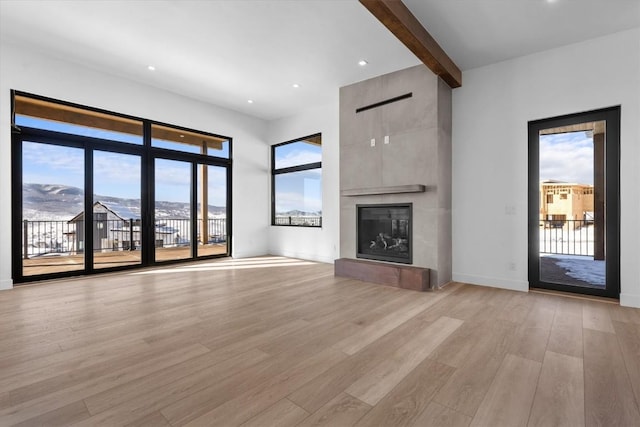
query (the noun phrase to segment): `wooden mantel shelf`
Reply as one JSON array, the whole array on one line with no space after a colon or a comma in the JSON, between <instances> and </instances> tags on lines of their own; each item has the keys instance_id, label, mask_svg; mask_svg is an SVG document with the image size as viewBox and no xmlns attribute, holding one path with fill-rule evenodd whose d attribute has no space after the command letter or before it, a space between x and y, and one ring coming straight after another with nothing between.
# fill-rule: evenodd
<instances>
[{"instance_id":1,"label":"wooden mantel shelf","mask_svg":"<svg viewBox=\"0 0 640 427\"><path fill-rule=\"evenodd\" d=\"M356 189L351 189L341 190L341 196L352 197L357 196L376 195L410 193L418 193L425 192L427 188L425 185L419 184L412 184L410 185L391 186L379 187L375 187Z\"/></svg>"}]
</instances>

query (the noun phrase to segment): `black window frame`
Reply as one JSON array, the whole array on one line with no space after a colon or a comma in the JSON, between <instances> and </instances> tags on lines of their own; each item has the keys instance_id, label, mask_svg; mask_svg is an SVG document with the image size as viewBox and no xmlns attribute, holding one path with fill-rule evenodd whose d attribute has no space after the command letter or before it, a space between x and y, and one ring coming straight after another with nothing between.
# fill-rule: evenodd
<instances>
[{"instance_id":1,"label":"black window frame","mask_svg":"<svg viewBox=\"0 0 640 427\"><path fill-rule=\"evenodd\" d=\"M619 299L620 293L620 141L621 105L600 109L535 120L528 122L528 272L529 288L541 288L557 291L578 293L595 296ZM605 151L605 200L606 224L605 229L607 250L606 273L606 288L583 287L543 281L540 276L540 242L539 238L540 220L540 210L539 142L540 130L598 121L606 121L605 135L606 140Z\"/></svg>"},{"instance_id":2,"label":"black window frame","mask_svg":"<svg viewBox=\"0 0 640 427\"><path fill-rule=\"evenodd\" d=\"M221 135L79 104L12 89L11 94L12 106L11 110L12 138L11 148L12 230L12 280L17 285L52 279L104 273L113 271L126 270L228 256L232 253L232 195L233 137ZM191 257L177 260L156 261L155 257L152 232L148 230L143 235L141 263L130 266L121 266L95 269L93 265L93 253L86 251L84 268L66 272L55 272L29 276L24 276L20 249L22 244L20 228L22 213L22 141L27 138L34 142L85 149L85 165L84 212L90 212L93 205L93 195L89 188L93 188L93 166L92 162L93 152L98 151L137 155L141 157L141 221L149 228L154 222L155 184L153 178L155 174L155 159L160 158L185 161L192 164L192 182L197 182L197 164L226 167L227 249L225 254L218 255L198 256L196 246L192 252ZM15 126L15 96L22 96L62 105L134 120L142 121L143 144L138 144L22 126ZM229 145L228 158L199 154L152 146L151 139L152 125L158 125L184 131L198 133L227 140ZM197 199L195 184L191 191L192 213ZM92 228L85 226L85 239L92 239ZM195 242L195 231L192 231L191 242Z\"/></svg>"},{"instance_id":3,"label":"black window frame","mask_svg":"<svg viewBox=\"0 0 640 427\"><path fill-rule=\"evenodd\" d=\"M300 165L282 168L276 168L276 148L304 141L309 139L318 138L322 141L322 132L317 133L313 134L276 144L271 146L271 226L299 227L322 228L322 213L320 216L320 220L318 225L305 224L280 224L276 223L276 176L278 175L298 172L316 169L320 169L322 175L322 161L309 163ZM320 144L322 147L322 142Z\"/></svg>"}]
</instances>

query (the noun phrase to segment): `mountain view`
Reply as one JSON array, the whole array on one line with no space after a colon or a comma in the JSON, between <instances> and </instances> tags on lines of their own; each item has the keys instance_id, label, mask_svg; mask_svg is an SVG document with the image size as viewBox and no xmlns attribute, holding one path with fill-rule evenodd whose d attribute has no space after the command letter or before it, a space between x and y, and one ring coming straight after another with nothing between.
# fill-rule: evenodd
<instances>
[{"instance_id":1,"label":"mountain view","mask_svg":"<svg viewBox=\"0 0 640 427\"><path fill-rule=\"evenodd\" d=\"M54 184L23 184L23 218L29 220L68 220L83 211L83 190L77 187ZM190 207L188 203L157 201L156 206L156 218L184 218L189 216ZM140 199L126 199L107 196L95 195L94 200L111 204L117 204L138 215L140 214ZM227 212L225 207L209 205L209 218L224 216Z\"/></svg>"},{"instance_id":2,"label":"mountain view","mask_svg":"<svg viewBox=\"0 0 640 427\"><path fill-rule=\"evenodd\" d=\"M83 190L77 187L55 184L38 184L30 183L23 185L23 218L31 221L42 220L68 220L74 217L83 210ZM156 218L185 218L189 216L190 207L188 203L160 201L156 203ZM117 204L140 216L140 199L129 199L107 196L95 195L94 200L111 204ZM309 212L298 210L292 210L285 212L278 212L277 216L306 217L321 217L323 213L319 211ZM226 207L209 205L208 218L226 216Z\"/></svg>"}]
</instances>

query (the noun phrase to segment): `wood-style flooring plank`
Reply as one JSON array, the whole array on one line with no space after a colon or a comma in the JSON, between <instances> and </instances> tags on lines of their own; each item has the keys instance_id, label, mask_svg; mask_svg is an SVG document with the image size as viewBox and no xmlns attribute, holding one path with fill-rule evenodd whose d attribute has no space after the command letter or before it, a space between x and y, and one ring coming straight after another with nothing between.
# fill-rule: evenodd
<instances>
[{"instance_id":1,"label":"wood-style flooring plank","mask_svg":"<svg viewBox=\"0 0 640 427\"><path fill-rule=\"evenodd\" d=\"M497 324L485 331L484 338L475 347L463 365L456 369L452 376L436 394L433 400L460 413L473 417L476 412L495 376L507 352L515 326L506 322Z\"/></svg>"},{"instance_id":2,"label":"wood-style flooring plank","mask_svg":"<svg viewBox=\"0 0 640 427\"><path fill-rule=\"evenodd\" d=\"M547 351L543 363L528 424L531 427L584 425L584 371L582 358Z\"/></svg>"},{"instance_id":3,"label":"wood-style flooring plank","mask_svg":"<svg viewBox=\"0 0 640 427\"><path fill-rule=\"evenodd\" d=\"M610 318L613 320L626 323L632 323L640 326L640 308L624 307L620 306L616 304L608 304Z\"/></svg>"},{"instance_id":4,"label":"wood-style flooring plank","mask_svg":"<svg viewBox=\"0 0 640 427\"><path fill-rule=\"evenodd\" d=\"M164 418L160 412L156 411L149 414L141 418L135 420L125 425L127 427L171 427L168 421Z\"/></svg>"},{"instance_id":5,"label":"wood-style flooring plank","mask_svg":"<svg viewBox=\"0 0 640 427\"><path fill-rule=\"evenodd\" d=\"M336 337L332 329L323 334L316 335L314 340L298 344L261 362L254 366L204 389L194 392L185 398L166 406L162 411L172 424L185 424L195 418L212 410L230 400L240 396L249 390L261 385L281 375L295 366L330 348ZM337 334L338 339L342 337Z\"/></svg>"},{"instance_id":6,"label":"wood-style flooring plank","mask_svg":"<svg viewBox=\"0 0 640 427\"><path fill-rule=\"evenodd\" d=\"M454 283L434 292L421 293L334 277L332 265L271 256L248 259L223 259L54 281L0 292L0 425L124 426L241 425L279 426L305 424L392 426L466 426L472 422L520 424L526 416L531 425L579 424L579 374L584 377L584 425L640 425L638 411L640 388L640 310L592 300L532 292L526 293ZM437 323L449 318L462 323L449 333ZM367 403L345 392L358 384ZM542 368L537 382L532 379L535 363ZM536 396L526 397L533 383Z\"/></svg>"},{"instance_id":7,"label":"wood-style flooring plank","mask_svg":"<svg viewBox=\"0 0 640 427\"><path fill-rule=\"evenodd\" d=\"M345 354L332 348L327 349L310 357L282 373L236 397L223 403L212 410L199 416L186 424L190 427L203 426L203 427L239 425L261 412L304 384L346 358Z\"/></svg>"},{"instance_id":8,"label":"wood-style flooring plank","mask_svg":"<svg viewBox=\"0 0 640 427\"><path fill-rule=\"evenodd\" d=\"M585 422L587 426L635 426L640 425L640 415L633 391L616 335L598 330L584 328L584 367L585 389Z\"/></svg>"},{"instance_id":9,"label":"wood-style flooring plank","mask_svg":"<svg viewBox=\"0 0 640 427\"><path fill-rule=\"evenodd\" d=\"M241 425L244 427L293 427L298 425L301 421L309 416L308 412L296 405L288 399L285 398L280 400L270 407L266 409Z\"/></svg>"},{"instance_id":10,"label":"wood-style flooring plank","mask_svg":"<svg viewBox=\"0 0 640 427\"><path fill-rule=\"evenodd\" d=\"M434 426L443 427L468 427L472 420L472 418L439 404L435 402L431 402L425 410L420 415L412 425L412 427Z\"/></svg>"},{"instance_id":11,"label":"wood-style flooring plank","mask_svg":"<svg viewBox=\"0 0 640 427\"><path fill-rule=\"evenodd\" d=\"M359 333L351 336L333 346L349 355L352 355L418 314L430 307L446 296L445 292L438 294L428 293L427 297L418 295L401 310L397 310L372 323L366 327Z\"/></svg>"},{"instance_id":12,"label":"wood-style flooring plank","mask_svg":"<svg viewBox=\"0 0 640 427\"><path fill-rule=\"evenodd\" d=\"M458 328L463 324L462 320L445 317L441 317L415 336L413 340L399 348L390 358L385 360L349 387L346 392L372 406L376 404L399 383L437 347Z\"/></svg>"},{"instance_id":13,"label":"wood-style flooring plank","mask_svg":"<svg viewBox=\"0 0 640 427\"><path fill-rule=\"evenodd\" d=\"M0 392L0 410L1 410L10 406L11 406L10 395L11 394L8 391L4 392Z\"/></svg>"},{"instance_id":14,"label":"wood-style flooring plank","mask_svg":"<svg viewBox=\"0 0 640 427\"><path fill-rule=\"evenodd\" d=\"M583 328L600 331L602 332L615 333L609 312L608 304L594 301L584 301L583 306Z\"/></svg>"},{"instance_id":15,"label":"wood-style flooring plank","mask_svg":"<svg viewBox=\"0 0 640 427\"><path fill-rule=\"evenodd\" d=\"M474 348L483 337L483 333L484 329L492 327L492 322L496 320L495 313L495 309L487 305L482 309L477 311L474 317L468 321L466 321L439 346L434 351L429 357L453 367L460 367L470 355Z\"/></svg>"},{"instance_id":16,"label":"wood-style flooring plank","mask_svg":"<svg viewBox=\"0 0 640 427\"><path fill-rule=\"evenodd\" d=\"M640 409L640 324L613 321L614 327L627 372L629 379L635 395L637 405ZM640 309L636 309L639 313Z\"/></svg>"},{"instance_id":17,"label":"wood-style flooring plank","mask_svg":"<svg viewBox=\"0 0 640 427\"><path fill-rule=\"evenodd\" d=\"M530 294L522 292L514 292L510 294L510 298L506 301L502 307L496 306L493 304L487 304L495 310L497 308L497 313L496 317L500 320L507 321L514 324L522 324L526 319L532 309L532 300Z\"/></svg>"},{"instance_id":18,"label":"wood-style flooring plank","mask_svg":"<svg viewBox=\"0 0 640 427\"><path fill-rule=\"evenodd\" d=\"M410 341L425 328L428 324L414 317L355 354L290 394L289 398L310 413L317 411L323 405L370 371L377 365L390 357L400 347Z\"/></svg>"},{"instance_id":19,"label":"wood-style flooring plank","mask_svg":"<svg viewBox=\"0 0 640 427\"><path fill-rule=\"evenodd\" d=\"M535 304L529 312L526 318L518 327L512 338L512 341L509 353L540 362L543 360L551 330L555 313L555 308L551 308L543 304Z\"/></svg>"},{"instance_id":20,"label":"wood-style flooring plank","mask_svg":"<svg viewBox=\"0 0 640 427\"><path fill-rule=\"evenodd\" d=\"M77 401L62 407L58 408L13 425L15 427L42 426L63 426L73 424L91 417L83 401Z\"/></svg>"},{"instance_id":21,"label":"wood-style flooring plank","mask_svg":"<svg viewBox=\"0 0 640 427\"><path fill-rule=\"evenodd\" d=\"M508 354L500 367L496 376L472 421L471 426L526 426L532 404L541 367L540 363L514 355Z\"/></svg>"},{"instance_id":22,"label":"wood-style flooring plank","mask_svg":"<svg viewBox=\"0 0 640 427\"><path fill-rule=\"evenodd\" d=\"M352 396L345 393L341 393L299 424L298 427L317 427L324 426L328 427L337 426L343 426L345 427L354 425L357 421L371 409L369 405Z\"/></svg>"},{"instance_id":23,"label":"wood-style flooring plank","mask_svg":"<svg viewBox=\"0 0 640 427\"><path fill-rule=\"evenodd\" d=\"M4 422L10 425L56 410L83 398L148 375L153 372L158 371L201 355L209 351L206 347L196 344L189 347L178 349L151 357L132 365L124 364L104 375L95 377L89 376L74 384L65 388L51 388L47 394L39 394L32 399L24 397L23 402L0 411L0 425Z\"/></svg>"},{"instance_id":24,"label":"wood-style flooring plank","mask_svg":"<svg viewBox=\"0 0 640 427\"><path fill-rule=\"evenodd\" d=\"M169 404L180 400L198 391L215 384L268 358L266 354L258 350L254 349L236 357L222 361L218 360L215 356L208 353L180 364L172 366L144 377L93 395L86 398L85 402L91 413L95 416L88 420L87 425L96 424L123 424L152 412L158 411Z\"/></svg>"},{"instance_id":25,"label":"wood-style flooring plank","mask_svg":"<svg viewBox=\"0 0 640 427\"><path fill-rule=\"evenodd\" d=\"M128 363L133 363L137 360L152 356L163 349L162 347L152 348L143 341L136 341L130 342L125 340L123 345L116 344L111 348L107 345L93 346L72 351L61 352L50 356L24 362L17 363L9 369L5 378L0 379L0 389L12 391L14 402L22 402L18 396L23 393L30 398L34 397L35 388L41 389L43 393L47 393L46 382L54 383L56 388L62 386L65 381L69 384L79 380L83 372L91 372L91 375L99 375L99 372L107 372L126 358ZM72 377L67 374L71 372L75 373ZM31 369L28 368L31 362Z\"/></svg>"},{"instance_id":26,"label":"wood-style flooring plank","mask_svg":"<svg viewBox=\"0 0 640 427\"><path fill-rule=\"evenodd\" d=\"M429 404L433 396L452 375L455 369L449 366L427 358L416 367L407 377L376 405L357 423L358 427L394 426L394 427L411 426Z\"/></svg>"},{"instance_id":27,"label":"wood-style flooring plank","mask_svg":"<svg viewBox=\"0 0 640 427\"><path fill-rule=\"evenodd\" d=\"M553 352L581 358L583 357L583 327L582 314L576 315L558 309L555 314L546 349Z\"/></svg>"}]
</instances>

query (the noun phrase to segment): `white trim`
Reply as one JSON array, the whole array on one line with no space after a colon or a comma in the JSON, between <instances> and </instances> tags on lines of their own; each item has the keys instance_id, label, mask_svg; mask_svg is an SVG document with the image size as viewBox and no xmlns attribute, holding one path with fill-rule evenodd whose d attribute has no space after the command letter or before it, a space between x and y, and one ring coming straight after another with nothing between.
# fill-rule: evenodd
<instances>
[{"instance_id":1,"label":"white trim","mask_svg":"<svg viewBox=\"0 0 640 427\"><path fill-rule=\"evenodd\" d=\"M455 273L453 275L453 281L476 285L499 288L503 289L528 292L529 288L529 284L528 281L523 281L512 279L499 278L470 275Z\"/></svg>"},{"instance_id":2,"label":"white trim","mask_svg":"<svg viewBox=\"0 0 640 427\"><path fill-rule=\"evenodd\" d=\"M329 256L325 256L314 253L305 253L301 252L284 250L285 251L279 251L271 250L270 253L275 255L298 259L330 264L334 263L335 258Z\"/></svg>"},{"instance_id":3,"label":"white trim","mask_svg":"<svg viewBox=\"0 0 640 427\"><path fill-rule=\"evenodd\" d=\"M8 290L13 288L13 283L11 279L6 279L4 280L0 280L0 290Z\"/></svg>"},{"instance_id":4,"label":"white trim","mask_svg":"<svg viewBox=\"0 0 640 427\"><path fill-rule=\"evenodd\" d=\"M640 308L640 295L635 295L631 294L621 293L620 296L620 304L621 306L630 307Z\"/></svg>"}]
</instances>

